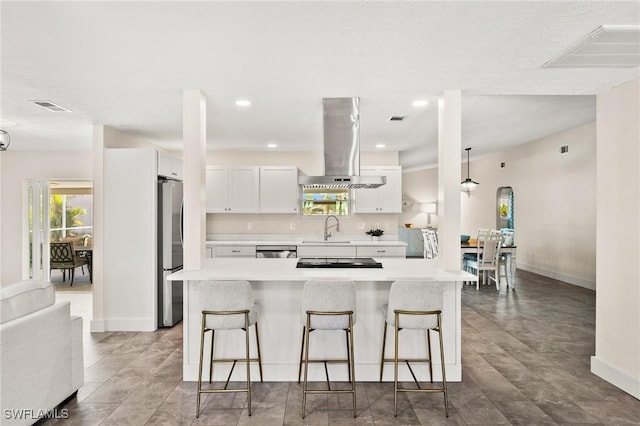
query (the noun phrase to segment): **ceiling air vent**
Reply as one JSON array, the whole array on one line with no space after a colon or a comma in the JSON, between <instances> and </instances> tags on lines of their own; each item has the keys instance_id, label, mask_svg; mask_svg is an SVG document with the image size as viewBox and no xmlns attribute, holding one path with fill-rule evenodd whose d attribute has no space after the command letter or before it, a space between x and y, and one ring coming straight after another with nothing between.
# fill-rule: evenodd
<instances>
[{"instance_id":1,"label":"ceiling air vent","mask_svg":"<svg viewBox=\"0 0 640 426\"><path fill-rule=\"evenodd\" d=\"M49 101L39 100L35 100L33 101L29 101L41 107L53 112L71 112L71 110L67 109Z\"/></svg>"},{"instance_id":2,"label":"ceiling air vent","mask_svg":"<svg viewBox=\"0 0 640 426\"><path fill-rule=\"evenodd\" d=\"M406 116L396 115L389 117L389 121L402 121L406 119L408 117Z\"/></svg>"},{"instance_id":3,"label":"ceiling air vent","mask_svg":"<svg viewBox=\"0 0 640 426\"><path fill-rule=\"evenodd\" d=\"M575 45L542 66L546 68L563 67L567 68L616 67L635 67L640 65L640 26L600 26Z\"/></svg>"}]
</instances>

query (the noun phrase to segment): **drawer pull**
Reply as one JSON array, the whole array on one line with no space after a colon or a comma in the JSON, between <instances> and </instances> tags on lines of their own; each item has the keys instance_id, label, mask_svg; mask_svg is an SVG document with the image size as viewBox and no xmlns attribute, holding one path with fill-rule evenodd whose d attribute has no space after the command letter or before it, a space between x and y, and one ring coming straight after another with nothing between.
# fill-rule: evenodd
<instances>
[{"instance_id":1,"label":"drawer pull","mask_svg":"<svg viewBox=\"0 0 640 426\"><path fill-rule=\"evenodd\" d=\"M377 253L386 253L386 250L377 250Z\"/></svg>"},{"instance_id":2,"label":"drawer pull","mask_svg":"<svg viewBox=\"0 0 640 426\"><path fill-rule=\"evenodd\" d=\"M239 253L242 251L240 250L231 250L233 254L234 253Z\"/></svg>"}]
</instances>

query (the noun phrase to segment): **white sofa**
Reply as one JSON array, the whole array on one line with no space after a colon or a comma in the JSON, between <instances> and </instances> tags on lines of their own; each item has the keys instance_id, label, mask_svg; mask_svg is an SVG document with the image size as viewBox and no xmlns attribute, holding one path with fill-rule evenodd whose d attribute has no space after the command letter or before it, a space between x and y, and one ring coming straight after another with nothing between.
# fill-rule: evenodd
<instances>
[{"instance_id":1,"label":"white sofa","mask_svg":"<svg viewBox=\"0 0 640 426\"><path fill-rule=\"evenodd\" d=\"M82 318L71 316L69 302L55 303L55 293L51 283L37 280L28 280L0 288L0 409L0 425L29 425L35 423L39 416L48 416L64 417L68 413L61 408L54 409L62 402L74 396L84 382L82 331Z\"/></svg>"}]
</instances>

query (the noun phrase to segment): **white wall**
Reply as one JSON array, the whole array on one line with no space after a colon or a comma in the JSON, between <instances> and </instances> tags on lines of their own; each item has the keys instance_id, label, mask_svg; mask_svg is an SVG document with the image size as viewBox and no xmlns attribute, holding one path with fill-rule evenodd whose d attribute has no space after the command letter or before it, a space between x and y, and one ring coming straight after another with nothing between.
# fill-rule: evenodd
<instances>
[{"instance_id":1,"label":"white wall","mask_svg":"<svg viewBox=\"0 0 640 426\"><path fill-rule=\"evenodd\" d=\"M297 214L207 214L207 235L212 236L223 234L274 234L307 235L322 234L324 218L304 218ZM317 151L261 152L231 151L214 151L207 154L207 165L216 166L238 166L242 165L261 166L279 165L280 166L293 165L298 167L300 174L313 175L322 175L324 170L322 153ZM392 235L397 234L398 214L360 214L340 219L341 233L345 235L352 234L364 234L362 227L367 230L377 225L386 230L386 235ZM398 165L398 153L394 151L384 151L378 152L362 151L361 156L361 166L374 165L379 166ZM247 223L251 223L251 230L248 229Z\"/></svg>"},{"instance_id":2,"label":"white wall","mask_svg":"<svg viewBox=\"0 0 640 426\"><path fill-rule=\"evenodd\" d=\"M470 177L481 184L469 194L461 193L461 233L474 236L479 228L496 228L496 192L500 186L510 186L514 189L517 267L595 290L595 227L596 195L595 191L596 141L596 127L594 122L497 153L470 160ZM403 174L404 193L421 202L431 201L437 187L437 170L429 169ZM402 223L411 222L420 226L426 221L425 215L418 212L419 207L414 206L413 211L402 215ZM569 145L569 153L559 154L559 148L563 145ZM465 161L461 179L466 178L466 165ZM506 167L500 168L500 162L506 162Z\"/></svg>"},{"instance_id":3,"label":"white wall","mask_svg":"<svg viewBox=\"0 0 640 426\"><path fill-rule=\"evenodd\" d=\"M634 80L597 96L598 136L597 153L598 157L597 176L597 260L596 323L596 353L592 360L592 371L622 389L640 399L640 247L640 174L638 165L640 161L640 80Z\"/></svg>"},{"instance_id":4,"label":"white wall","mask_svg":"<svg viewBox=\"0 0 640 426\"><path fill-rule=\"evenodd\" d=\"M0 171L0 186L2 227L0 241L2 255L0 259L1 266L0 287L22 280L22 253L24 249L22 241L23 219L27 213L23 211L23 190L26 180L51 180L67 178L74 179L92 179L92 162L91 151L55 151L49 152L7 151L2 153L2 167Z\"/></svg>"}]
</instances>

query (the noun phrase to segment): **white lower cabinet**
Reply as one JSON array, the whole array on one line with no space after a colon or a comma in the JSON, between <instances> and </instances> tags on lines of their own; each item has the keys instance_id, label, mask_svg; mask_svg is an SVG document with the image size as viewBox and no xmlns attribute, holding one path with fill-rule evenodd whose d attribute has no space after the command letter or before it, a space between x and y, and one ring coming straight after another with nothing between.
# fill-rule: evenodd
<instances>
[{"instance_id":1,"label":"white lower cabinet","mask_svg":"<svg viewBox=\"0 0 640 426\"><path fill-rule=\"evenodd\" d=\"M213 247L213 257L256 257L256 246L241 245L243 246L217 246Z\"/></svg>"},{"instance_id":2,"label":"white lower cabinet","mask_svg":"<svg viewBox=\"0 0 640 426\"><path fill-rule=\"evenodd\" d=\"M402 246L357 246L356 251L357 257L364 258L372 257L374 258L383 257L406 258L406 247Z\"/></svg>"}]
</instances>

